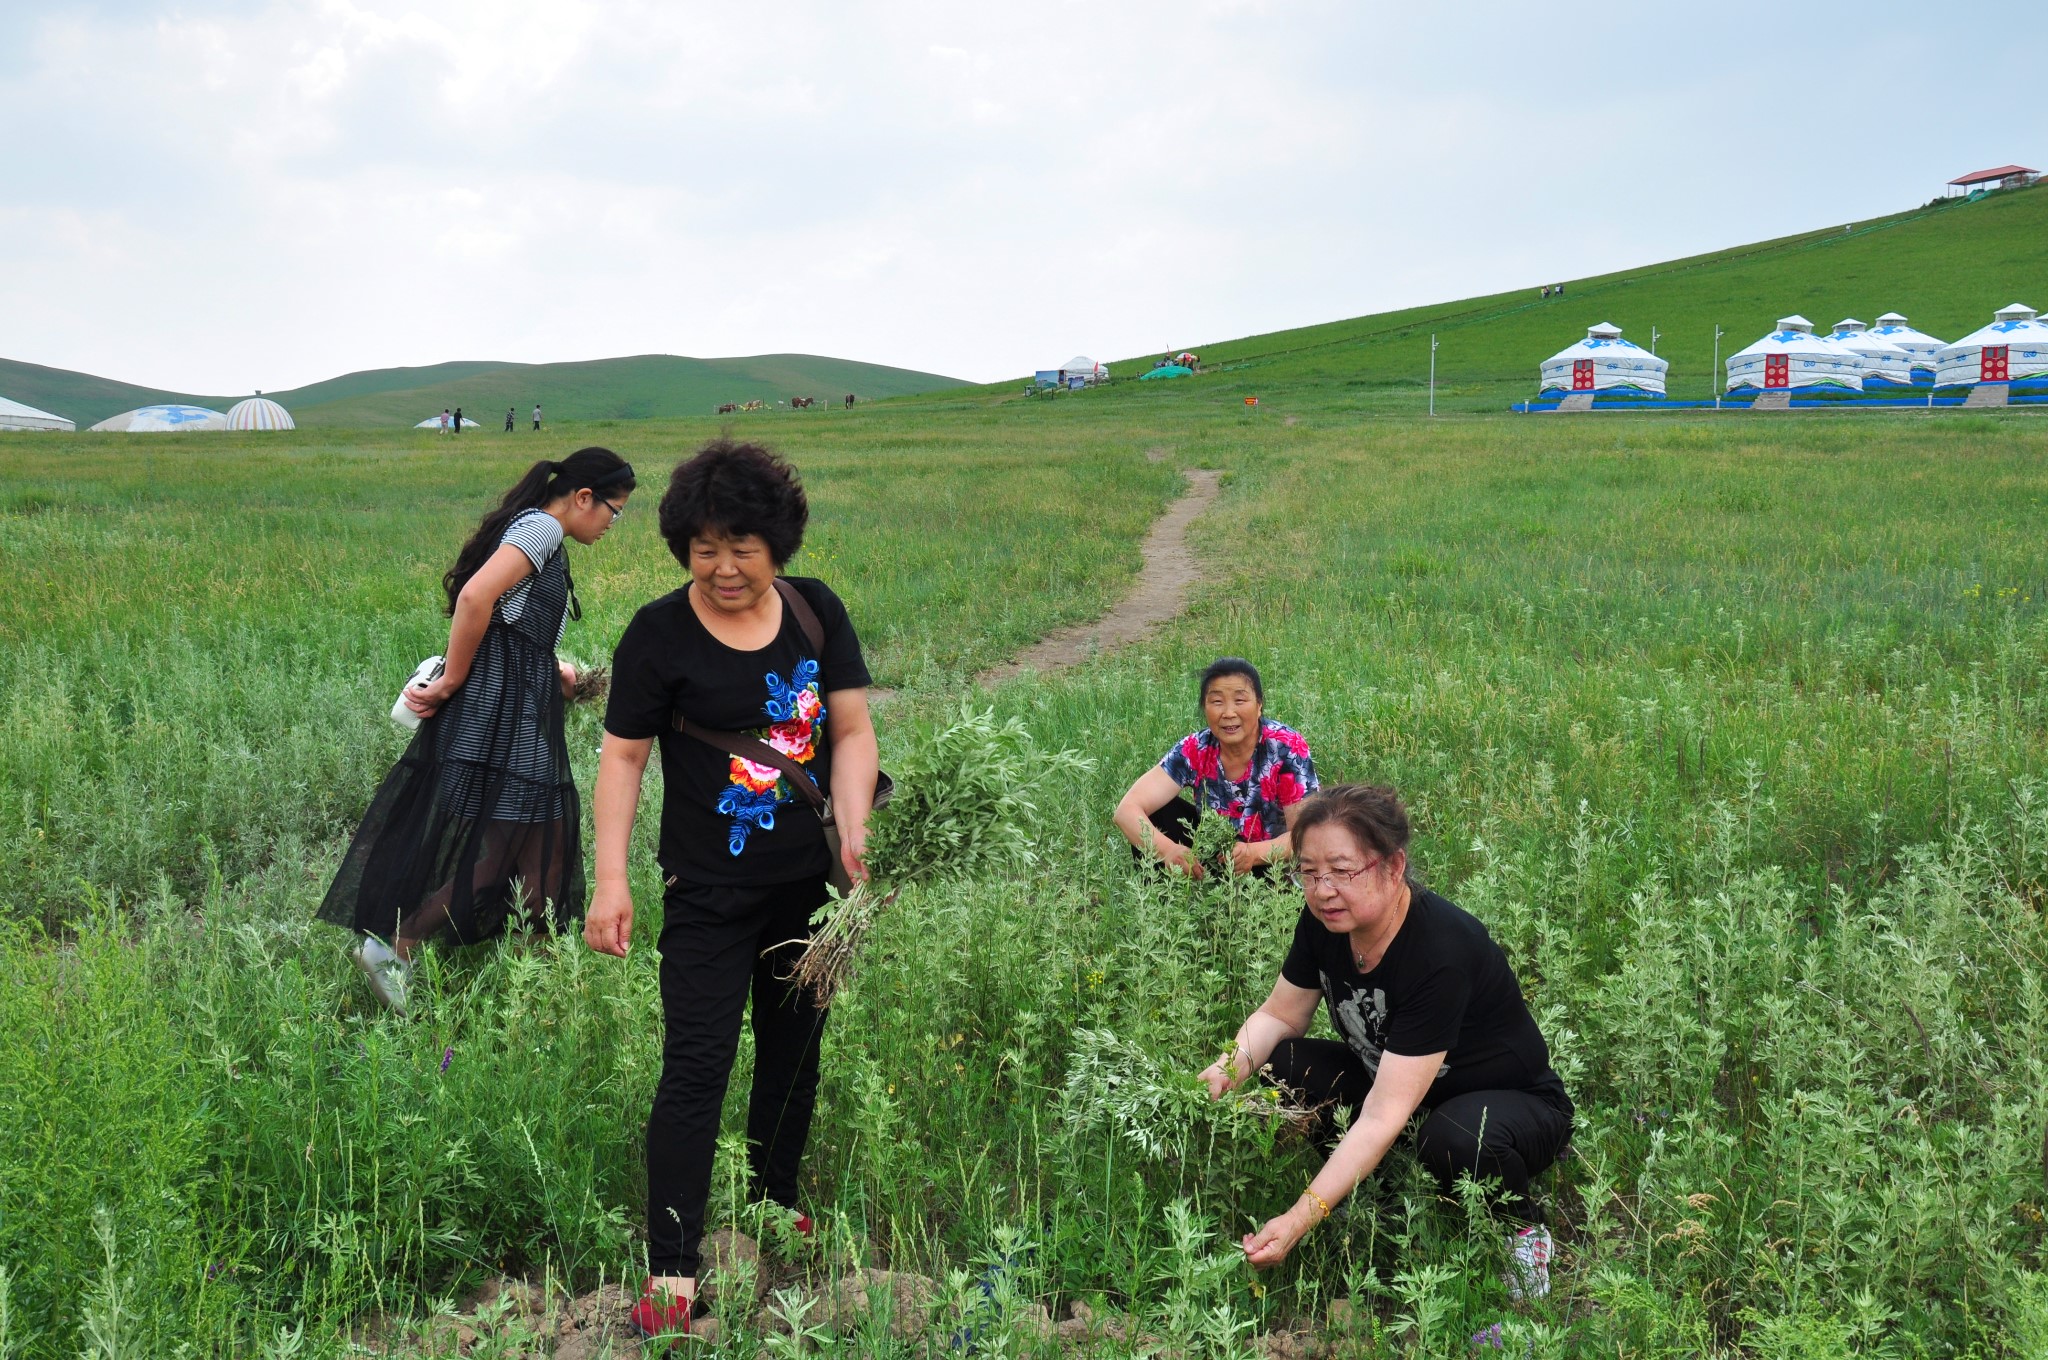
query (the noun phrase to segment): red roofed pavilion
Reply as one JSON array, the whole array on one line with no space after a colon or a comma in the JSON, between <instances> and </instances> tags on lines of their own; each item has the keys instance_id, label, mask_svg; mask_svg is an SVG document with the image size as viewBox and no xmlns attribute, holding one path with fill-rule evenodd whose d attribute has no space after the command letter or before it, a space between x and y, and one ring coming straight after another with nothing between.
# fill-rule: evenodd
<instances>
[{"instance_id":1,"label":"red roofed pavilion","mask_svg":"<svg viewBox=\"0 0 2048 1360\"><path fill-rule=\"evenodd\" d=\"M2005 181L2014 180L2025 183L2040 172L2014 164L1994 168L1976 171L1949 181L1949 187L1967 190L1985 186L2005 187Z\"/></svg>"}]
</instances>

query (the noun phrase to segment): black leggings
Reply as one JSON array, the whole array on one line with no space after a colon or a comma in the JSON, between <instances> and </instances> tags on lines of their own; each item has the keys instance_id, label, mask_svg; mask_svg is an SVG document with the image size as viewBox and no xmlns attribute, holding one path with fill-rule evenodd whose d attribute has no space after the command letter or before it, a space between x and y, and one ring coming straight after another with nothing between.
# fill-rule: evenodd
<instances>
[{"instance_id":1,"label":"black leggings","mask_svg":"<svg viewBox=\"0 0 2048 1360\"><path fill-rule=\"evenodd\" d=\"M1554 1164L1570 1136L1573 1110L1569 1099L1560 1084L1537 1091L1499 1090L1469 1092L1447 1099L1430 1109L1414 1140L1416 1155L1448 1195L1461 1175L1499 1184L1491 1202L1507 1216L1525 1222L1541 1222L1541 1211L1529 1194L1532 1178ZM1342 1105L1356 1117L1374 1081L1362 1059L1342 1041L1305 1039L1281 1040L1269 1058L1270 1079L1294 1092L1307 1105ZM1325 1115L1325 1137L1336 1131Z\"/></svg>"},{"instance_id":2,"label":"black leggings","mask_svg":"<svg viewBox=\"0 0 2048 1360\"><path fill-rule=\"evenodd\" d=\"M674 883L665 894L665 918L658 945L665 1034L662 1071L647 1129L649 1268L654 1275L696 1275L721 1112L738 1042L741 1019L751 991L755 1060L747 1129L752 1196L795 1208L799 1167L813 1115L819 1076L819 1043L827 1014L786 979L802 950L792 943L810 935L810 915L828 899L823 875L791 883L742 887Z\"/></svg>"}]
</instances>

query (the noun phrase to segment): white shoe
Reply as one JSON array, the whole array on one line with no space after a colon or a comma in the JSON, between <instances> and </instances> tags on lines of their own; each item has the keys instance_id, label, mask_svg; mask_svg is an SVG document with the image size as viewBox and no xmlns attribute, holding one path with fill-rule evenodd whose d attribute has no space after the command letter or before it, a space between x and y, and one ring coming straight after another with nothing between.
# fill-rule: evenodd
<instances>
[{"instance_id":1,"label":"white shoe","mask_svg":"<svg viewBox=\"0 0 2048 1360\"><path fill-rule=\"evenodd\" d=\"M1511 1299L1518 1302L1547 1296L1550 1287L1548 1266L1553 1247L1552 1237L1546 1226L1536 1225L1520 1230L1511 1239L1512 1258L1505 1282Z\"/></svg>"},{"instance_id":2,"label":"white shoe","mask_svg":"<svg viewBox=\"0 0 2048 1360\"><path fill-rule=\"evenodd\" d=\"M407 1014L407 991L414 965L399 956L379 938L366 935L358 945L349 951L349 957L365 975L373 992L385 1006L401 1017Z\"/></svg>"}]
</instances>

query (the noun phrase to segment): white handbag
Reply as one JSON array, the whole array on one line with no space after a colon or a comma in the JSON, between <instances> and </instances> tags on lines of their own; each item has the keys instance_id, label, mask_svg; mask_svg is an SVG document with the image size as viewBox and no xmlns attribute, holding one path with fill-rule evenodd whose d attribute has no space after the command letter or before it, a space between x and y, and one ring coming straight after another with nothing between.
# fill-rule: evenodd
<instances>
[{"instance_id":1,"label":"white handbag","mask_svg":"<svg viewBox=\"0 0 2048 1360\"><path fill-rule=\"evenodd\" d=\"M438 654L422 661L402 688L401 693L390 712L391 721L404 728L417 730L422 717L405 703L404 690L423 687L441 675L445 668L444 658Z\"/></svg>"}]
</instances>

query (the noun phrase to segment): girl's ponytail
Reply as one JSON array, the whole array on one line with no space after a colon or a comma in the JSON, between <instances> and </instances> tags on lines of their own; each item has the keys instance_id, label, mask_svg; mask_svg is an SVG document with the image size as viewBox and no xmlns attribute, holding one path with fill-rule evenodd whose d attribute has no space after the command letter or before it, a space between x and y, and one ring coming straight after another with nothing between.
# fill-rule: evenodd
<instances>
[{"instance_id":1,"label":"girl's ponytail","mask_svg":"<svg viewBox=\"0 0 2048 1360\"><path fill-rule=\"evenodd\" d=\"M500 505L485 515L443 579L447 614L453 615L461 589L497 549L510 522L524 511L539 508L558 498L585 488L623 493L634 489L634 475L630 464L608 449L593 446L578 451L562 461L540 460L507 492Z\"/></svg>"}]
</instances>

